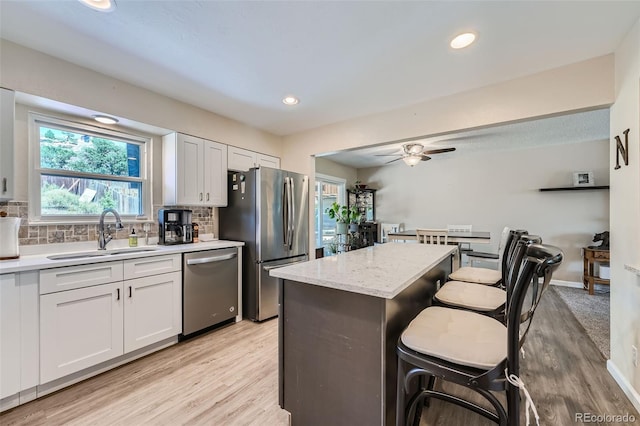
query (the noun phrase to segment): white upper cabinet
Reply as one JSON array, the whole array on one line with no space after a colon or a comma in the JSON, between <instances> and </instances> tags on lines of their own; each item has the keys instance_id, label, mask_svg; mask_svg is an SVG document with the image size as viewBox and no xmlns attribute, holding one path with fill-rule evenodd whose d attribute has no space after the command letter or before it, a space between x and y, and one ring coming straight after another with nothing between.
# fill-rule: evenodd
<instances>
[{"instance_id":1,"label":"white upper cabinet","mask_svg":"<svg viewBox=\"0 0 640 426\"><path fill-rule=\"evenodd\" d=\"M179 133L173 133L163 137L163 200L165 205L202 205L222 207L227 206L227 145Z\"/></svg>"},{"instance_id":2,"label":"white upper cabinet","mask_svg":"<svg viewBox=\"0 0 640 426\"><path fill-rule=\"evenodd\" d=\"M228 169L236 171L247 171L251 168L259 166L262 166L280 169L280 159L277 157L270 156L231 146L228 146Z\"/></svg>"},{"instance_id":3,"label":"white upper cabinet","mask_svg":"<svg viewBox=\"0 0 640 426\"><path fill-rule=\"evenodd\" d=\"M0 189L0 200L11 200L14 196L14 127L15 93L11 90L0 88Z\"/></svg>"},{"instance_id":4,"label":"white upper cabinet","mask_svg":"<svg viewBox=\"0 0 640 426\"><path fill-rule=\"evenodd\" d=\"M269 167L271 168L280 169L280 158L258 153L257 156L256 160L256 164L259 166Z\"/></svg>"}]
</instances>

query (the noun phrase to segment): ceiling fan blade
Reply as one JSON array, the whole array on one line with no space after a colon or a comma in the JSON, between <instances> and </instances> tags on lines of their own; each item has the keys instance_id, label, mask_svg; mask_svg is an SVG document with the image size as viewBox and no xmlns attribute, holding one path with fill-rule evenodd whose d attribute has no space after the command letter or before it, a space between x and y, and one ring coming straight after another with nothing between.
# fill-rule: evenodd
<instances>
[{"instance_id":1,"label":"ceiling fan blade","mask_svg":"<svg viewBox=\"0 0 640 426\"><path fill-rule=\"evenodd\" d=\"M426 150L421 153L423 154L437 154L442 153L451 152L456 150L456 148L443 148L441 149Z\"/></svg>"},{"instance_id":2,"label":"ceiling fan blade","mask_svg":"<svg viewBox=\"0 0 640 426\"><path fill-rule=\"evenodd\" d=\"M431 157L424 155L421 156L421 161L427 161L431 159Z\"/></svg>"},{"instance_id":3,"label":"ceiling fan blade","mask_svg":"<svg viewBox=\"0 0 640 426\"><path fill-rule=\"evenodd\" d=\"M402 159L402 157L396 159L392 160L391 160L385 163L386 164L388 164Z\"/></svg>"}]
</instances>

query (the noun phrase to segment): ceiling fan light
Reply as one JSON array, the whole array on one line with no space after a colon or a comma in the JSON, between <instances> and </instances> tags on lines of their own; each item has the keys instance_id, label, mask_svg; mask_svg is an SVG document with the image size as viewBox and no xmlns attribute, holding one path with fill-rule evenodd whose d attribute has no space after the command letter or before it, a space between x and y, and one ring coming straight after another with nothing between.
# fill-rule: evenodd
<instances>
[{"instance_id":1,"label":"ceiling fan light","mask_svg":"<svg viewBox=\"0 0 640 426\"><path fill-rule=\"evenodd\" d=\"M414 143L416 144L409 144L405 145L405 151L409 154L420 154L423 150L423 145L418 143Z\"/></svg>"},{"instance_id":2,"label":"ceiling fan light","mask_svg":"<svg viewBox=\"0 0 640 426\"><path fill-rule=\"evenodd\" d=\"M419 163L421 161L421 157L416 155L411 155L403 157L403 161L408 165L412 167Z\"/></svg>"}]
</instances>

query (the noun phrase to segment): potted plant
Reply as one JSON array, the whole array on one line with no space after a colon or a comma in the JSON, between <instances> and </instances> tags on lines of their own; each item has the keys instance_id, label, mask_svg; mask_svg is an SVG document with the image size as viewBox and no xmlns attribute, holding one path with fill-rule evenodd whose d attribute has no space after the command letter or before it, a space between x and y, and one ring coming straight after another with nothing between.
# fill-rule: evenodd
<instances>
[{"instance_id":1,"label":"potted plant","mask_svg":"<svg viewBox=\"0 0 640 426\"><path fill-rule=\"evenodd\" d=\"M354 205L349 208L348 214L349 216L349 232L357 232L358 230L358 225L360 221L361 217L361 215L358 209L358 208Z\"/></svg>"},{"instance_id":2,"label":"potted plant","mask_svg":"<svg viewBox=\"0 0 640 426\"><path fill-rule=\"evenodd\" d=\"M325 213L326 212L330 218L336 220L336 234L347 234L347 225L350 221L349 214L349 210L347 206L341 205L336 202L334 202L330 207L326 209Z\"/></svg>"},{"instance_id":3,"label":"potted plant","mask_svg":"<svg viewBox=\"0 0 640 426\"><path fill-rule=\"evenodd\" d=\"M355 189L360 190L366 189L367 187L367 185L362 183L360 180L356 180L354 184L355 188Z\"/></svg>"}]
</instances>

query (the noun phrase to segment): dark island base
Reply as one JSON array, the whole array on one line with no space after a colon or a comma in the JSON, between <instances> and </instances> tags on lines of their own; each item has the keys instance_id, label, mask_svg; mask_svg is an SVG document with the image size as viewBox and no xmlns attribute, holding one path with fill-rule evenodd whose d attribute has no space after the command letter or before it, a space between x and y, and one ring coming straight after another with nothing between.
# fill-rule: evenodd
<instances>
[{"instance_id":1,"label":"dark island base","mask_svg":"<svg viewBox=\"0 0 640 426\"><path fill-rule=\"evenodd\" d=\"M442 284L451 271L451 258L447 258L391 300L287 280L280 280L279 355L279 405L291 413L291 425L393 425L395 421L396 372L397 368L396 343L402 331L421 310L430 305L439 280Z\"/></svg>"}]
</instances>

